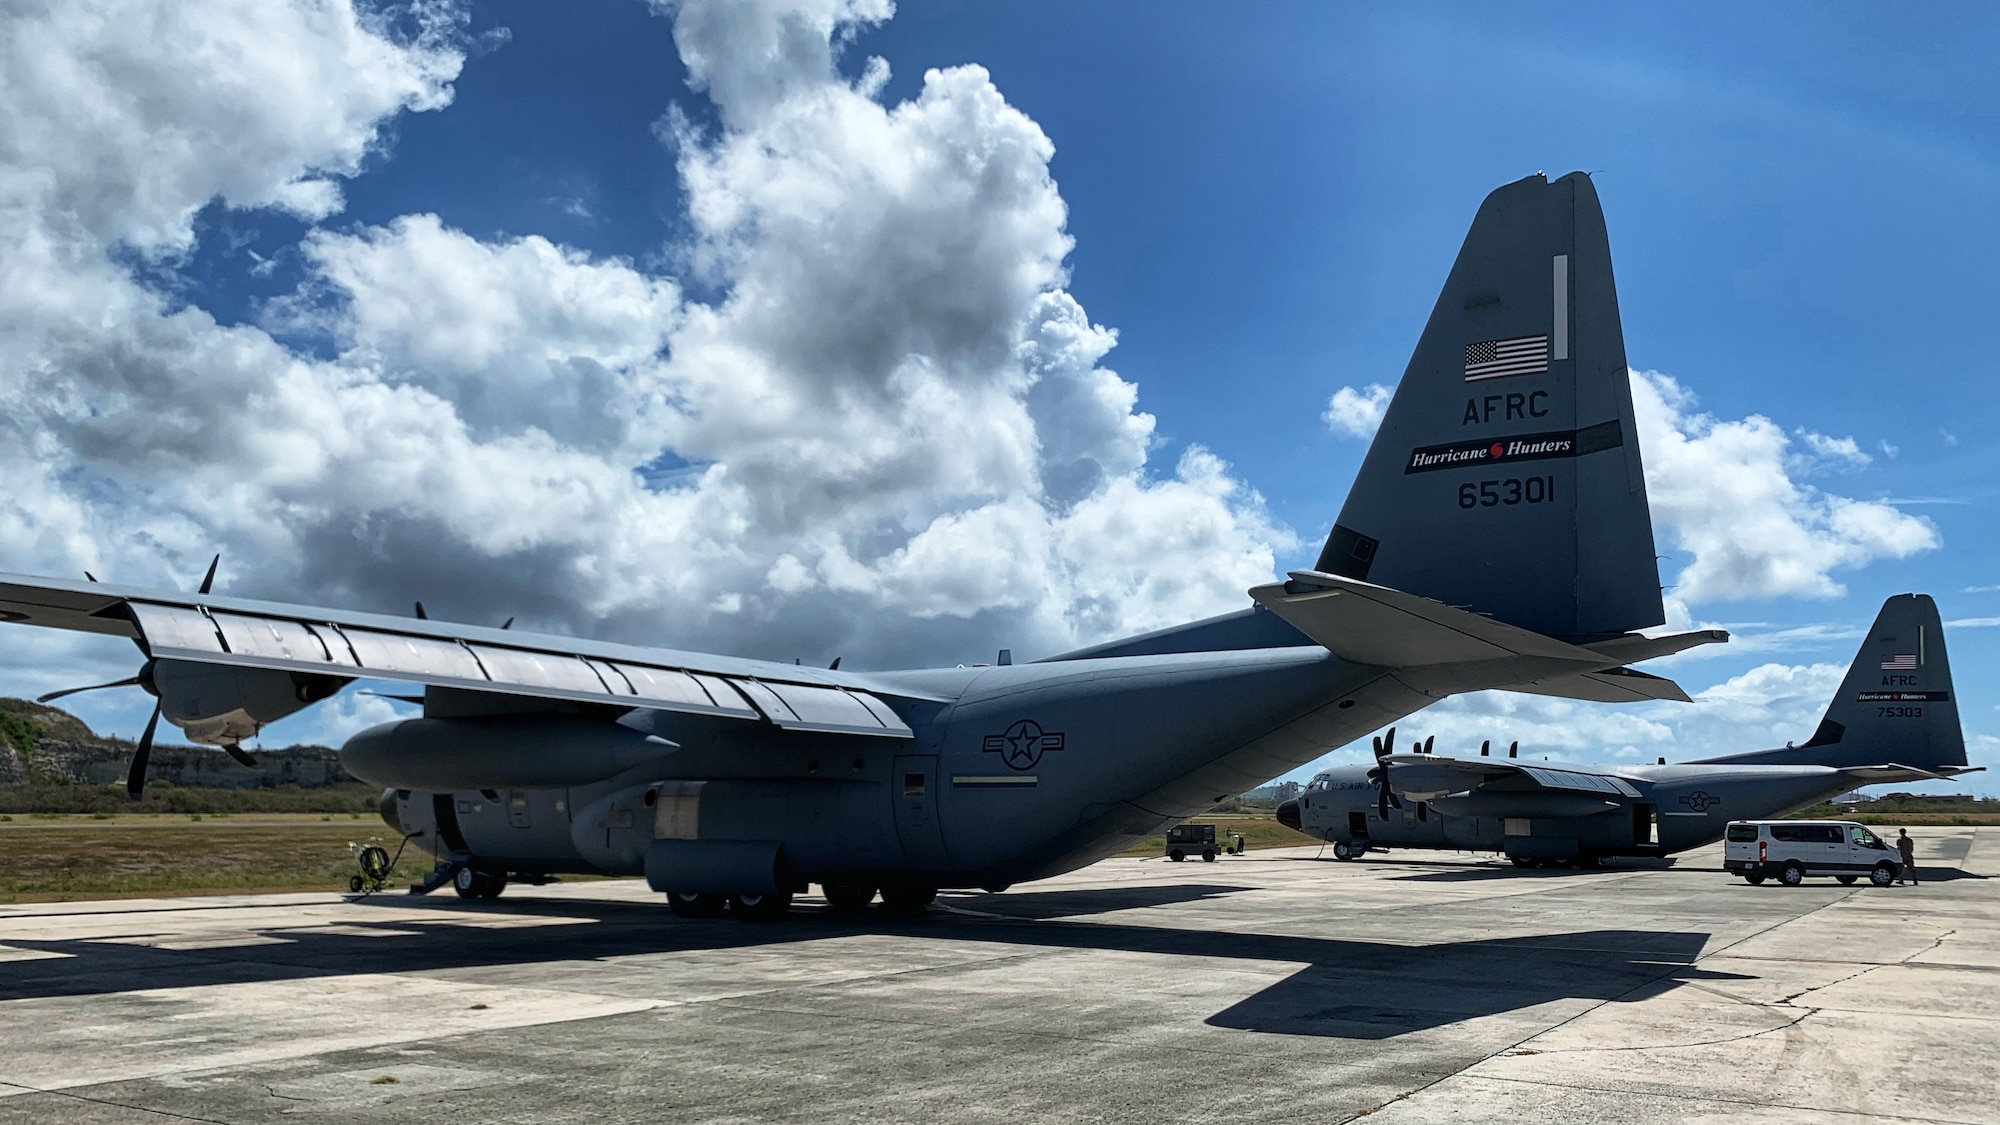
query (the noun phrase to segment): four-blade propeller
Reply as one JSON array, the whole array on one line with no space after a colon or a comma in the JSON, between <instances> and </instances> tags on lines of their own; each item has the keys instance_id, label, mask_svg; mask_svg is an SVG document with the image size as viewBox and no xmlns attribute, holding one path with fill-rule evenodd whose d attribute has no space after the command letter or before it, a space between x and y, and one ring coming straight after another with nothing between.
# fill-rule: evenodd
<instances>
[{"instance_id":1,"label":"four-blade propeller","mask_svg":"<svg viewBox=\"0 0 2000 1125\"><path fill-rule=\"evenodd\" d=\"M1390 807L1402 808L1402 802L1389 785L1388 765L1385 759L1393 753L1395 727L1390 727L1384 736L1376 736L1373 740L1373 752L1377 763L1368 772L1367 777L1376 784L1378 792L1378 815L1386 821Z\"/></svg>"},{"instance_id":2,"label":"four-blade propeller","mask_svg":"<svg viewBox=\"0 0 2000 1125\"><path fill-rule=\"evenodd\" d=\"M136 801L142 798L153 742L162 711L160 693L153 675L155 665L142 641L134 641L148 658L137 674L128 678L101 684L59 690L39 696L37 701L43 703L83 692L117 687L138 686L154 696L155 704L136 747L128 773L126 788L129 798ZM211 593L220 559L219 553L211 562L198 588L200 595ZM256 760L237 745L229 744L222 747L233 759L246 766L256 769Z\"/></svg>"}]
</instances>

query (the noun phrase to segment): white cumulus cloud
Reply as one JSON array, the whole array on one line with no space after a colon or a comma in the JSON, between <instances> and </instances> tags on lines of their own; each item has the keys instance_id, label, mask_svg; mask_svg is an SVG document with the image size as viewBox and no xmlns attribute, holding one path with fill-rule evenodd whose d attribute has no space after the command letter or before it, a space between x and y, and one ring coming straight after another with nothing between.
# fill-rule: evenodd
<instances>
[{"instance_id":1,"label":"white cumulus cloud","mask_svg":"<svg viewBox=\"0 0 2000 1125\"><path fill-rule=\"evenodd\" d=\"M1934 526L1887 503L1840 496L1795 478L1802 467L1783 428L1759 414L1730 422L1697 411L1698 399L1672 377L1655 372L1634 372L1632 388L1653 517L1665 543L1693 556L1673 581L1675 597L1687 603L1775 596L1832 597L1844 592L1832 572L1936 548L1942 541ZM1868 460L1851 440L1805 434L1808 455L1852 464Z\"/></svg>"},{"instance_id":2,"label":"white cumulus cloud","mask_svg":"<svg viewBox=\"0 0 2000 1125\"><path fill-rule=\"evenodd\" d=\"M686 647L878 665L988 659L997 645L1033 655L1235 608L1295 542L1221 460L1196 447L1161 467L1136 385L1103 364L1117 340L1066 291L1067 210L1048 168L1055 146L975 65L928 72L911 99L886 103L879 59L848 80L836 65L855 28L890 15L889 3L685 3L672 9L677 47L723 124L711 135L662 106L692 234L664 255L703 283L536 235L480 239L429 214L311 229L298 248L307 280L254 325L225 325L119 264L134 251L167 262L192 246L191 216L212 202L326 219L402 114L444 107L463 57L431 5L411 38L337 0L157 7L82 0L8 10L0 100L0 230L11 249L0 283L0 569L184 585L221 548L223 588L246 595L401 611L419 597L438 615ZM59 640L13 631L0 666L20 682L49 653L69 671L129 671L130 646ZM314 735L385 714L382 704L348 703L311 722Z\"/></svg>"},{"instance_id":3,"label":"white cumulus cloud","mask_svg":"<svg viewBox=\"0 0 2000 1125\"><path fill-rule=\"evenodd\" d=\"M1394 392L1392 388L1377 384L1370 384L1359 391L1351 386L1342 386L1331 397L1321 418L1334 433L1350 437L1365 439L1372 438L1385 414Z\"/></svg>"}]
</instances>

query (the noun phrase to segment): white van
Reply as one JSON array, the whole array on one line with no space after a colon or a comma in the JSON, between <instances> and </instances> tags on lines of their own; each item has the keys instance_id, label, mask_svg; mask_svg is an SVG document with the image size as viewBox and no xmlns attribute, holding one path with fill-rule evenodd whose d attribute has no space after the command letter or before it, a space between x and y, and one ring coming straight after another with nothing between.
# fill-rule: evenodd
<instances>
[{"instance_id":1,"label":"white van","mask_svg":"<svg viewBox=\"0 0 2000 1125\"><path fill-rule=\"evenodd\" d=\"M1843 884L1851 884L1865 874L1875 886L1888 886L1901 874L1899 855L1865 826L1846 821L1735 821L1726 827L1724 869L1754 885L1774 876L1784 885L1796 886L1808 875L1830 875Z\"/></svg>"}]
</instances>

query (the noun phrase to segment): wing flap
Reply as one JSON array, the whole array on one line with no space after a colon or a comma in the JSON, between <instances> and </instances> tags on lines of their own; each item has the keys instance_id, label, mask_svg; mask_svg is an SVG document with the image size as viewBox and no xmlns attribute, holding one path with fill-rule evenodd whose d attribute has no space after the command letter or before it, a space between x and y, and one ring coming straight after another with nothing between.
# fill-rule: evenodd
<instances>
[{"instance_id":1,"label":"wing flap","mask_svg":"<svg viewBox=\"0 0 2000 1125\"><path fill-rule=\"evenodd\" d=\"M1625 668L1615 668L1561 677L1536 683L1511 686L1500 689L1513 692L1604 703L1622 703L1658 700L1690 702L1690 698L1674 680Z\"/></svg>"},{"instance_id":2,"label":"wing flap","mask_svg":"<svg viewBox=\"0 0 2000 1125\"><path fill-rule=\"evenodd\" d=\"M868 676L701 654L581 641L569 638L249 601L0 576L0 620L126 636L140 641L153 657L317 674L398 680L448 688L774 722L785 729L909 738L914 734L878 693L937 702L945 698L873 683Z\"/></svg>"}]
</instances>

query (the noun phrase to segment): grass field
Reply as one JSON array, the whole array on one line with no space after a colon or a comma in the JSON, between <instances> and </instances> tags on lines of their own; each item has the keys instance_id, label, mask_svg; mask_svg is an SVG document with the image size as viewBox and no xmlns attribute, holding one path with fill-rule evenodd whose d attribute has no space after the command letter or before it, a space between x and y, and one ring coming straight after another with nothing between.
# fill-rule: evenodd
<instances>
[{"instance_id":1,"label":"grass field","mask_svg":"<svg viewBox=\"0 0 2000 1125\"><path fill-rule=\"evenodd\" d=\"M348 844L381 844L394 852L398 840L377 818L268 813L201 817L128 814L99 819L88 816L20 816L0 824L0 902L31 902L212 892L343 890L357 866ZM431 858L413 847L406 851L390 885L400 888L430 870Z\"/></svg>"},{"instance_id":2,"label":"grass field","mask_svg":"<svg viewBox=\"0 0 2000 1125\"><path fill-rule=\"evenodd\" d=\"M1217 847L1228 845L1231 832L1244 834L1246 847L1252 849L1321 844L1318 839L1293 830L1278 823L1273 814L1239 813L1197 816L1189 819L1189 823L1208 823L1216 825ZM1159 856L1165 854L1165 838L1164 834L1148 838L1119 854L1127 856Z\"/></svg>"}]
</instances>

